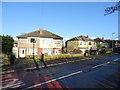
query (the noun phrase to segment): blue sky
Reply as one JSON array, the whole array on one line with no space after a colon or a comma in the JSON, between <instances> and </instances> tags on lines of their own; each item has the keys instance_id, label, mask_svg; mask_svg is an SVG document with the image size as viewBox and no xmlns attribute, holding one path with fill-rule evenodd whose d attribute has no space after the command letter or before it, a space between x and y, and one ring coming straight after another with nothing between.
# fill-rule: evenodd
<instances>
[{"instance_id":1,"label":"blue sky","mask_svg":"<svg viewBox=\"0 0 120 90\"><path fill-rule=\"evenodd\" d=\"M10 35L15 38L17 35L21 35L22 34L27 33L38 30L40 28L42 28L49 31L59 35L65 38L70 38L81 35L88 35L91 37L103 37L111 39L112 38L112 34L113 32L117 33L113 36L116 37L117 37L118 29L118 13L116 12L111 14L107 16L104 16L104 10L106 7L113 6L117 3L113 2L3 2L2 5L2 33L6 35Z\"/></svg>"}]
</instances>

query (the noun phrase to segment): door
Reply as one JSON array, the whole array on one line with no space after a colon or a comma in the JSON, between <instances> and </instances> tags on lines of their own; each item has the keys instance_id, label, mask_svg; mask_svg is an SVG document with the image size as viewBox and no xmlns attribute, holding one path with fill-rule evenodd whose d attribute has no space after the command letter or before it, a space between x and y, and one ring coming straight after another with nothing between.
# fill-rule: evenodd
<instances>
[{"instance_id":1,"label":"door","mask_svg":"<svg viewBox=\"0 0 120 90\"><path fill-rule=\"evenodd\" d=\"M60 53L58 49L55 49L55 55L59 55Z\"/></svg>"},{"instance_id":2,"label":"door","mask_svg":"<svg viewBox=\"0 0 120 90\"><path fill-rule=\"evenodd\" d=\"M20 49L20 57L23 57L21 58L25 57L25 49Z\"/></svg>"}]
</instances>

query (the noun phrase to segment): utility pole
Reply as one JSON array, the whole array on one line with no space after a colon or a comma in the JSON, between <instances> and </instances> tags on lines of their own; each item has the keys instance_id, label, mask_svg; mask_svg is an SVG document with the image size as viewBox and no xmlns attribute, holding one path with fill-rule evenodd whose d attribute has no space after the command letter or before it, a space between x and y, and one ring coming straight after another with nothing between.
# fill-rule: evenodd
<instances>
[{"instance_id":1,"label":"utility pole","mask_svg":"<svg viewBox=\"0 0 120 90\"><path fill-rule=\"evenodd\" d=\"M114 49L113 45L114 41L113 43L113 34L114 34L116 33L112 33L112 53L113 51L113 47Z\"/></svg>"}]
</instances>

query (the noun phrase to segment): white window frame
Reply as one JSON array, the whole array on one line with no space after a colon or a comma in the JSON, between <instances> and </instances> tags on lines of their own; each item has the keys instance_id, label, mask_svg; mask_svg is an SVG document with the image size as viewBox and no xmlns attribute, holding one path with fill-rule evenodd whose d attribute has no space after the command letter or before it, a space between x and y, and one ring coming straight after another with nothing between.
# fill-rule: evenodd
<instances>
[{"instance_id":1,"label":"white window frame","mask_svg":"<svg viewBox=\"0 0 120 90\"><path fill-rule=\"evenodd\" d=\"M27 43L27 39L19 39L20 43ZM26 42L21 42L21 41L25 41Z\"/></svg>"}]
</instances>

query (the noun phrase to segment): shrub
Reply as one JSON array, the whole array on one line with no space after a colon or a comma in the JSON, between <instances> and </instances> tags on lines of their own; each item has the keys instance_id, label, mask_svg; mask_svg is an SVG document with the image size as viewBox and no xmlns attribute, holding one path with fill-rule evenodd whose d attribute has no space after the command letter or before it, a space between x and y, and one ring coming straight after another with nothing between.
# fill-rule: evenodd
<instances>
[{"instance_id":1,"label":"shrub","mask_svg":"<svg viewBox=\"0 0 120 90\"><path fill-rule=\"evenodd\" d=\"M106 51L107 50L103 49L99 52L102 54L106 53Z\"/></svg>"},{"instance_id":2,"label":"shrub","mask_svg":"<svg viewBox=\"0 0 120 90\"><path fill-rule=\"evenodd\" d=\"M85 53L90 54L90 50L86 50Z\"/></svg>"},{"instance_id":3,"label":"shrub","mask_svg":"<svg viewBox=\"0 0 120 90\"><path fill-rule=\"evenodd\" d=\"M111 53L112 51L112 49L106 49L106 53Z\"/></svg>"},{"instance_id":4,"label":"shrub","mask_svg":"<svg viewBox=\"0 0 120 90\"><path fill-rule=\"evenodd\" d=\"M58 59L69 58L82 56L84 55L80 54L61 54L59 55L44 55L44 59L45 61Z\"/></svg>"},{"instance_id":5,"label":"shrub","mask_svg":"<svg viewBox=\"0 0 120 90\"><path fill-rule=\"evenodd\" d=\"M83 52L79 49L74 49L73 52L77 54L80 53L81 53Z\"/></svg>"}]
</instances>

